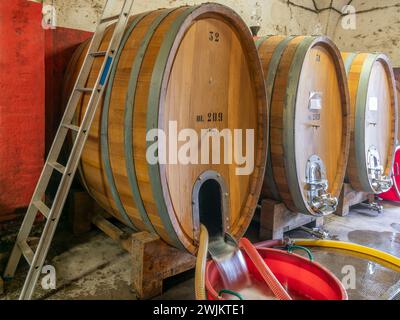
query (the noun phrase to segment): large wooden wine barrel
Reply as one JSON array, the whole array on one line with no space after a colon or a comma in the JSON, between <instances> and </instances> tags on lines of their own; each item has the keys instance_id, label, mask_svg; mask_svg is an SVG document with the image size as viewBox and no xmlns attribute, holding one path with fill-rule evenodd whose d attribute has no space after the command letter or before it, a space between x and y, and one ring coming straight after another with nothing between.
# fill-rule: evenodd
<instances>
[{"instance_id":1,"label":"large wooden wine barrel","mask_svg":"<svg viewBox=\"0 0 400 320\"><path fill-rule=\"evenodd\" d=\"M265 181L263 191L264 196L284 202L291 211L319 216L329 214L335 211L345 175L349 148L349 99L343 62L336 46L327 37L283 36L267 36L256 41L262 62L267 91L267 95L270 99L270 143Z\"/></svg>"},{"instance_id":2,"label":"large wooden wine barrel","mask_svg":"<svg viewBox=\"0 0 400 320\"><path fill-rule=\"evenodd\" d=\"M345 62L351 101L351 144L347 175L350 184L355 190L373 193L379 193L387 191L391 186L391 173L397 137L397 103L396 90L393 71L389 58L383 54L355 53L342 53Z\"/></svg>"},{"instance_id":3,"label":"large wooden wine barrel","mask_svg":"<svg viewBox=\"0 0 400 320\"><path fill-rule=\"evenodd\" d=\"M127 225L138 230L146 230L157 234L170 245L196 253L200 222L206 224L211 234L218 235L225 231L238 238L244 234L252 218L260 193L265 169L267 140L267 104L261 66L253 39L246 25L237 14L225 6L214 4L206 4L199 6L157 10L132 17L124 34L122 44L116 55L104 99L95 117L79 168L81 178L89 192L104 209ZM243 136L237 141L242 142L245 154L245 130L254 130L254 152L248 155L254 162L254 169L247 175L238 175L236 161L224 163L225 152L223 141L220 146L222 164L175 163L170 157L168 163L148 163L146 153L156 143L156 154L169 154L159 139L146 140L146 134L157 128L164 130L169 145L176 143L178 148L182 147L188 137L176 142L176 137L169 133L171 121L176 121L176 131L187 128L195 132L203 140L202 132L214 132L226 129L243 129ZM86 44L75 54L65 90L69 92L85 56ZM94 64L86 87L92 87L103 61L98 59ZM81 121L90 94L84 94L77 122ZM114 27L110 27L103 39L100 50L106 49ZM208 155L211 159L211 147Z\"/></svg>"}]
</instances>

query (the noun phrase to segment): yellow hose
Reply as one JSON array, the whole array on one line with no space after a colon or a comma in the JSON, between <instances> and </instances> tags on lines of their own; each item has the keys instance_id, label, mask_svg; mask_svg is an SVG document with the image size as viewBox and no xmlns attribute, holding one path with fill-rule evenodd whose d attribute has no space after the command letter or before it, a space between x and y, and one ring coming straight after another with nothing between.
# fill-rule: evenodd
<instances>
[{"instance_id":1,"label":"yellow hose","mask_svg":"<svg viewBox=\"0 0 400 320\"><path fill-rule=\"evenodd\" d=\"M209 237L208 232L205 226L201 224L200 231L200 236L198 252L196 261L195 282L195 292L196 300L206 300L207 298L206 294L205 281L206 265L207 261L208 247Z\"/></svg>"},{"instance_id":2,"label":"yellow hose","mask_svg":"<svg viewBox=\"0 0 400 320\"><path fill-rule=\"evenodd\" d=\"M360 257L368 260L373 261L386 267L397 272L400 272L400 259L394 256L379 250L363 246L357 244L338 241L326 240L297 239L293 240L296 245L308 247L322 247L327 248L338 249L347 251L354 256Z\"/></svg>"}]
</instances>

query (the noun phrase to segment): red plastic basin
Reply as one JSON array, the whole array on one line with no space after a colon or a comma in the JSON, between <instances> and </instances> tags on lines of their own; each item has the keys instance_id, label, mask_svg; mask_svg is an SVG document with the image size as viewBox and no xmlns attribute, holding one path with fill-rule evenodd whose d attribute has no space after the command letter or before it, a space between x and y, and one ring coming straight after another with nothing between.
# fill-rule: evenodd
<instances>
[{"instance_id":1,"label":"red plastic basin","mask_svg":"<svg viewBox=\"0 0 400 320\"><path fill-rule=\"evenodd\" d=\"M289 253L285 251L273 249L257 248L258 251L271 270L282 285L287 288L294 300L347 300L348 298L346 291L340 281L328 270L316 262L312 262L298 255ZM214 261L209 261L206 270L206 289L209 300L223 300L217 293L222 289L230 289L223 287L221 277ZM245 256L249 271L252 277L260 281L262 281L258 271L247 256Z\"/></svg>"}]
</instances>

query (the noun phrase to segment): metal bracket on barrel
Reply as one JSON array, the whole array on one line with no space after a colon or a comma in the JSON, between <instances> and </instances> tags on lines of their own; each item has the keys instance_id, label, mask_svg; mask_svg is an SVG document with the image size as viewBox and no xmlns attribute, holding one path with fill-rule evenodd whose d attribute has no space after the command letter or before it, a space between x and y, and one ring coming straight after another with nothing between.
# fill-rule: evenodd
<instances>
[{"instance_id":1,"label":"metal bracket on barrel","mask_svg":"<svg viewBox=\"0 0 400 320\"><path fill-rule=\"evenodd\" d=\"M367 166L368 171L368 175L371 185L373 189L376 193L382 193L388 191L392 187L393 183L392 179L384 174L384 169L381 165L379 152L375 146L371 146L368 151Z\"/></svg>"},{"instance_id":2,"label":"metal bracket on barrel","mask_svg":"<svg viewBox=\"0 0 400 320\"><path fill-rule=\"evenodd\" d=\"M318 156L314 155L309 158L307 163L306 172L306 178L308 194L308 200L309 204L314 212L316 216L323 216L331 214L336 211L338 203L338 199L330 194L328 192L328 181L326 178L326 174L325 167L322 160Z\"/></svg>"}]
</instances>

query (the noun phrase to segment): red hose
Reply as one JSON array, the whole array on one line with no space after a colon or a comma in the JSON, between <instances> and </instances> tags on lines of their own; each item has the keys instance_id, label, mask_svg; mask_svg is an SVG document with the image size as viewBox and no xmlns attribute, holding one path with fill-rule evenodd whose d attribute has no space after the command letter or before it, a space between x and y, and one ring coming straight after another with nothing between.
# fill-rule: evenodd
<instances>
[{"instance_id":1,"label":"red hose","mask_svg":"<svg viewBox=\"0 0 400 320\"><path fill-rule=\"evenodd\" d=\"M266 241L260 242L256 244L255 245L256 248L269 248L285 246L285 244L283 240L268 240Z\"/></svg>"},{"instance_id":2,"label":"red hose","mask_svg":"<svg viewBox=\"0 0 400 320\"><path fill-rule=\"evenodd\" d=\"M239 246L242 250L246 252L246 253L253 263L268 286L272 291L275 296L280 300L292 300L292 299L275 276L258 252L248 239L242 238L239 242Z\"/></svg>"}]
</instances>

